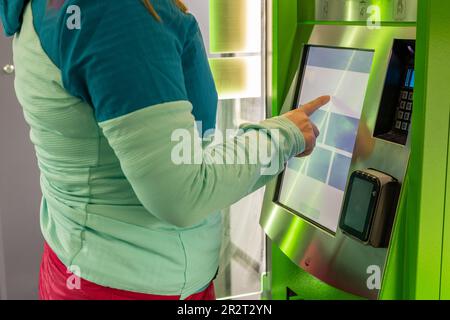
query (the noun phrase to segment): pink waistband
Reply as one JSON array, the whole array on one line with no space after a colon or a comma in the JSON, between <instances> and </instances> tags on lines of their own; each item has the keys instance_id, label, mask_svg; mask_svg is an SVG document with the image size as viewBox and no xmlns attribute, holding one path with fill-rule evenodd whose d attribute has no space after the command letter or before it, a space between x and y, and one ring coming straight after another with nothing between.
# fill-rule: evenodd
<instances>
[{"instance_id":1,"label":"pink waistband","mask_svg":"<svg viewBox=\"0 0 450 320\"><path fill-rule=\"evenodd\" d=\"M45 242L43 256L41 264L40 272L39 295L41 300L179 300L181 296L164 296L140 293L105 287L83 279L78 277L68 270L68 269L61 261L49 246ZM188 297L187 300L215 300L215 295L213 281L206 290Z\"/></svg>"}]
</instances>

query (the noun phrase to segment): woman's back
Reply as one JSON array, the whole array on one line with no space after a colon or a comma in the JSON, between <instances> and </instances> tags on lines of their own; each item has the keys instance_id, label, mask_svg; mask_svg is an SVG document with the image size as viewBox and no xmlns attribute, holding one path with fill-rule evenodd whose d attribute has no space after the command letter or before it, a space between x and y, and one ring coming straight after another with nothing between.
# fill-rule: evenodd
<instances>
[{"instance_id":1,"label":"woman's back","mask_svg":"<svg viewBox=\"0 0 450 320\"><path fill-rule=\"evenodd\" d=\"M36 31L36 17L40 16L28 5L25 12L22 27L14 42L14 56L16 68L16 91L24 110L25 117L31 128L31 138L35 146L41 174L41 184L44 197L41 212L41 226L46 240L66 266L78 266L82 277L96 283L121 289L163 295L190 295L206 285L216 273L220 243L221 216L218 212L193 228L182 229L157 218L144 208L122 170L120 162L98 125L94 110L87 102L71 94L66 90L62 73L45 49L45 26L40 37ZM39 5L39 1L34 1L33 9ZM142 7L137 0L136 6Z\"/></svg>"}]
</instances>

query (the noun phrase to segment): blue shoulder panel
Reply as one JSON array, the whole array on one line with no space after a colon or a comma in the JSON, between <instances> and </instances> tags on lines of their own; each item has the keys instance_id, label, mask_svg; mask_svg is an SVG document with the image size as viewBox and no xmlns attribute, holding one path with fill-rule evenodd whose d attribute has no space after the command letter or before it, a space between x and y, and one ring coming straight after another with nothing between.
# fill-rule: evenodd
<instances>
[{"instance_id":1,"label":"blue shoulder panel","mask_svg":"<svg viewBox=\"0 0 450 320\"><path fill-rule=\"evenodd\" d=\"M61 0L34 0L32 4L35 26L44 49L52 60L61 70L65 88L72 94L81 98L93 106L97 120L101 122L125 115L145 107L173 101L188 100L194 105L193 113L197 121L202 121L204 130L215 127L217 95L198 26L194 18L181 12L170 0L151 0L163 22L154 19L139 0L102 1L82 0L65 1ZM74 14L80 13L80 28L75 28L67 21L74 21Z\"/></svg>"},{"instance_id":2,"label":"blue shoulder panel","mask_svg":"<svg viewBox=\"0 0 450 320\"><path fill-rule=\"evenodd\" d=\"M0 21L2 24L4 29L4 33L8 36L12 36L20 29L22 22L22 17L25 6L28 4L29 0L13 0L15 1L0 0Z\"/></svg>"}]
</instances>

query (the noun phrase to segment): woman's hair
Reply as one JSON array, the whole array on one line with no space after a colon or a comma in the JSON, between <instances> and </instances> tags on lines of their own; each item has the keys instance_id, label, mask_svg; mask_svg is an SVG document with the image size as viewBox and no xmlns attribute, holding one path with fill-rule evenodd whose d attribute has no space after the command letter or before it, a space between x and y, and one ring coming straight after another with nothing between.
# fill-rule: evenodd
<instances>
[{"instance_id":1,"label":"woman's hair","mask_svg":"<svg viewBox=\"0 0 450 320\"><path fill-rule=\"evenodd\" d=\"M161 21L161 19L160 17L152 5L150 0L142 0L145 6L148 10L153 16L156 20ZM182 12L187 13L188 10L186 5L181 1L183 0L173 0L178 8L182 11Z\"/></svg>"}]
</instances>

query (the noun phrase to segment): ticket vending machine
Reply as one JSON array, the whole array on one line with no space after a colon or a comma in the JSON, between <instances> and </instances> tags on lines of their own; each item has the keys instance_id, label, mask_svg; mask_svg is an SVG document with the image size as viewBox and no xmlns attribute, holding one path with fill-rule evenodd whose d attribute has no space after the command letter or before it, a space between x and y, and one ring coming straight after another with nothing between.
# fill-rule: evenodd
<instances>
[{"instance_id":1,"label":"ticket vending machine","mask_svg":"<svg viewBox=\"0 0 450 320\"><path fill-rule=\"evenodd\" d=\"M360 297L376 299L380 289L369 275L382 276L388 253L392 227L395 223L396 214L410 155L411 116L414 108L413 98L415 74L415 46L416 30L414 26L392 26L369 29L364 25L318 25L313 26L306 41L297 47L300 51L295 76L281 112L287 112L321 95L331 95L331 101L311 117L321 132L314 153L309 157L292 159L278 179L267 187L261 220L261 224L270 239L293 262L316 278L336 288Z\"/></svg>"}]
</instances>

